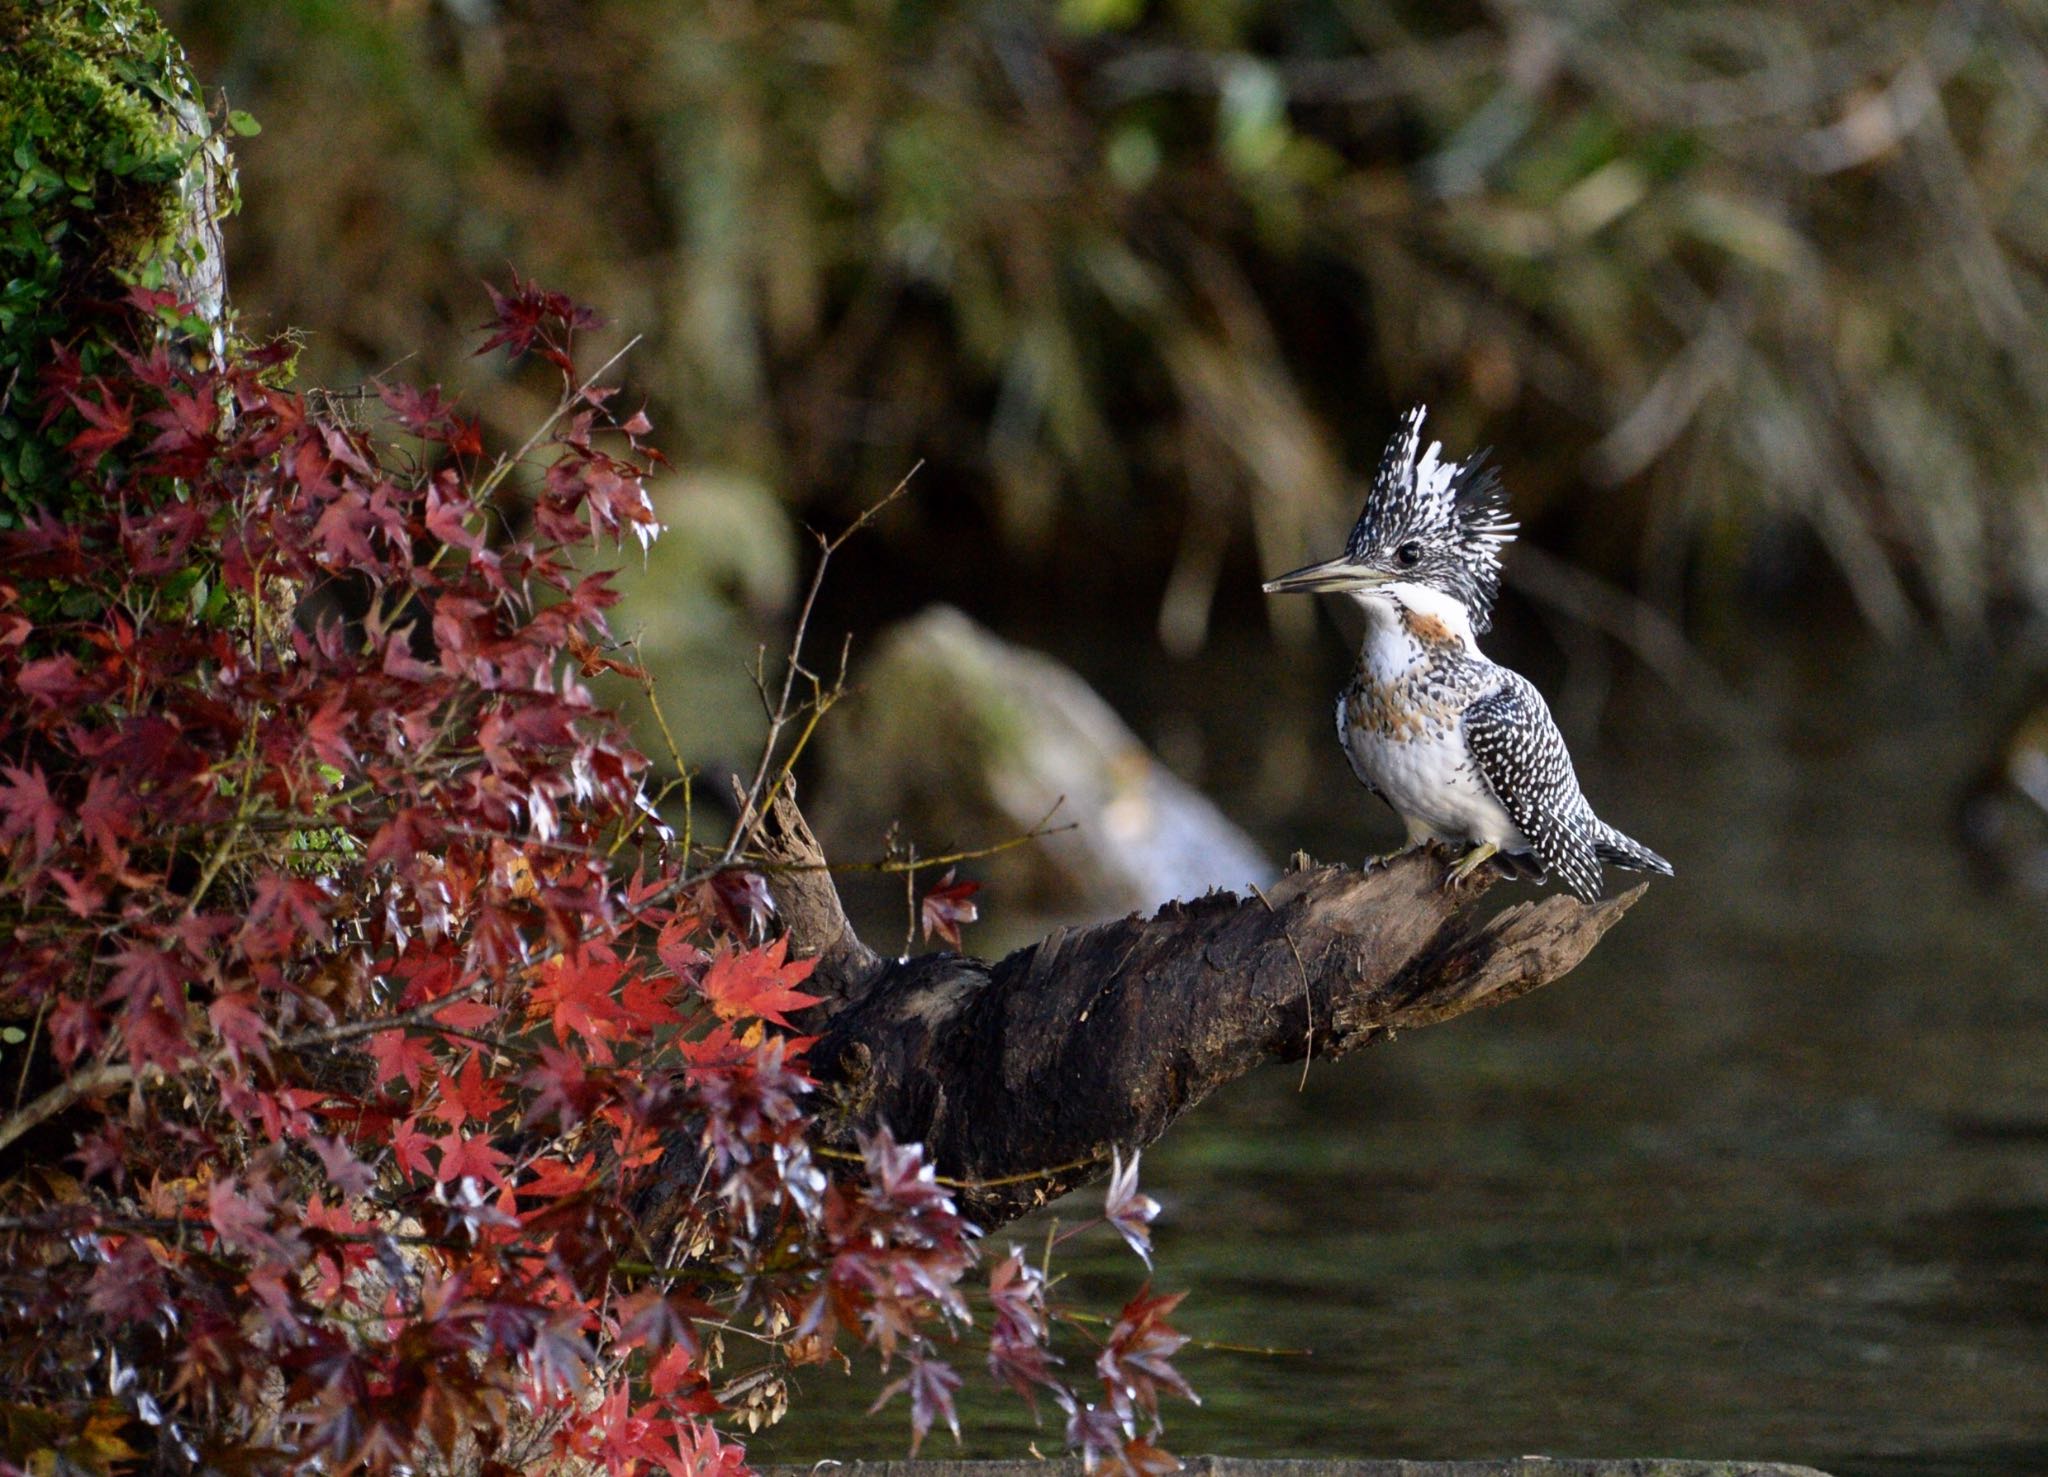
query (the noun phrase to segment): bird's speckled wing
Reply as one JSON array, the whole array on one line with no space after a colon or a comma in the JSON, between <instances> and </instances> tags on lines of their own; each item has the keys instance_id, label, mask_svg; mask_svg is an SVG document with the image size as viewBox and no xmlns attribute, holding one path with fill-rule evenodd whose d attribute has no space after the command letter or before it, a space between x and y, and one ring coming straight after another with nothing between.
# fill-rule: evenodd
<instances>
[{"instance_id":1,"label":"bird's speckled wing","mask_svg":"<svg viewBox=\"0 0 2048 1477\"><path fill-rule=\"evenodd\" d=\"M1467 744L1482 778L1528 840L1539 862L1583 899L1599 897L1601 871L1594 849L1594 822L1580 790L1566 745L1540 693L1521 675L1505 670L1499 689L1473 702L1463 715Z\"/></svg>"}]
</instances>

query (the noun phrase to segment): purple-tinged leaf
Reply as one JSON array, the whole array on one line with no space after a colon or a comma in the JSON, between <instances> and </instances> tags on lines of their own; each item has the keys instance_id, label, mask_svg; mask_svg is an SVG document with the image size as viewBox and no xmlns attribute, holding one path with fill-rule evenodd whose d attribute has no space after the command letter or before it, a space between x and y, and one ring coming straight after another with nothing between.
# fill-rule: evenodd
<instances>
[{"instance_id":1,"label":"purple-tinged leaf","mask_svg":"<svg viewBox=\"0 0 2048 1477\"><path fill-rule=\"evenodd\" d=\"M868 1413L873 1414L899 1392L908 1392L913 1436L910 1456L915 1456L936 1420L943 1418L958 1443L961 1431L953 1397L963 1382L960 1375L948 1364L919 1349L910 1354L906 1373L883 1390Z\"/></svg>"},{"instance_id":2,"label":"purple-tinged leaf","mask_svg":"<svg viewBox=\"0 0 2048 1477\"><path fill-rule=\"evenodd\" d=\"M1149 1226L1161 1211L1158 1202L1138 1190L1138 1179L1141 1151L1135 1152L1127 1165L1122 1162L1119 1151L1113 1151L1112 1172L1105 1197L1104 1216L1150 1269L1151 1263L1151 1242Z\"/></svg>"}]
</instances>

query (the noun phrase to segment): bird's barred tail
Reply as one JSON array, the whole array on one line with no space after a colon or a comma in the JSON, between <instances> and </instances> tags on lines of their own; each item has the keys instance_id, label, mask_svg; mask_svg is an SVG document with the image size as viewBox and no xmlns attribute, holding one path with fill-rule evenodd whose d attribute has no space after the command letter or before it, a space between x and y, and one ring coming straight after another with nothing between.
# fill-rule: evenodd
<instances>
[{"instance_id":1,"label":"bird's barred tail","mask_svg":"<svg viewBox=\"0 0 2048 1477\"><path fill-rule=\"evenodd\" d=\"M1601 862L1631 870L1655 872L1667 876L1675 875L1672 866L1666 859L1603 822L1594 847L1595 853Z\"/></svg>"}]
</instances>

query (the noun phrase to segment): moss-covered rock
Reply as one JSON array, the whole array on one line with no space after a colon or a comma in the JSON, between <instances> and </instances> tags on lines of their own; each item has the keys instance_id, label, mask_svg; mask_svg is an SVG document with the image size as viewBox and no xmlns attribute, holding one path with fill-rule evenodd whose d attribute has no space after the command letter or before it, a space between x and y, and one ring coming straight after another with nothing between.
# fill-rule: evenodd
<instances>
[{"instance_id":1,"label":"moss-covered rock","mask_svg":"<svg viewBox=\"0 0 2048 1477\"><path fill-rule=\"evenodd\" d=\"M0 0L0 526L13 526L29 509L56 501L63 485L55 470L67 428L40 429L34 389L53 337L73 338L72 317L78 305L107 296L125 280L171 287L199 310L185 331L204 340L219 332L224 303L218 220L232 202L232 168L178 44L144 0ZM81 342L89 364L97 345Z\"/></svg>"}]
</instances>

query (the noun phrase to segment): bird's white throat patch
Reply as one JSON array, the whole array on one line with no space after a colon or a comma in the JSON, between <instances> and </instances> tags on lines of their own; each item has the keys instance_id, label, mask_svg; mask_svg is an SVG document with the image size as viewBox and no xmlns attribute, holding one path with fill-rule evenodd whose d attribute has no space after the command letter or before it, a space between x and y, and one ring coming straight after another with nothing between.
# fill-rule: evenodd
<instances>
[{"instance_id":1,"label":"bird's white throat patch","mask_svg":"<svg viewBox=\"0 0 2048 1477\"><path fill-rule=\"evenodd\" d=\"M1470 614L1462 603L1449 594L1419 583L1396 582L1352 594L1366 614L1367 628L1361 654L1367 666L1383 679L1398 676L1418 665L1452 654L1479 657Z\"/></svg>"}]
</instances>

